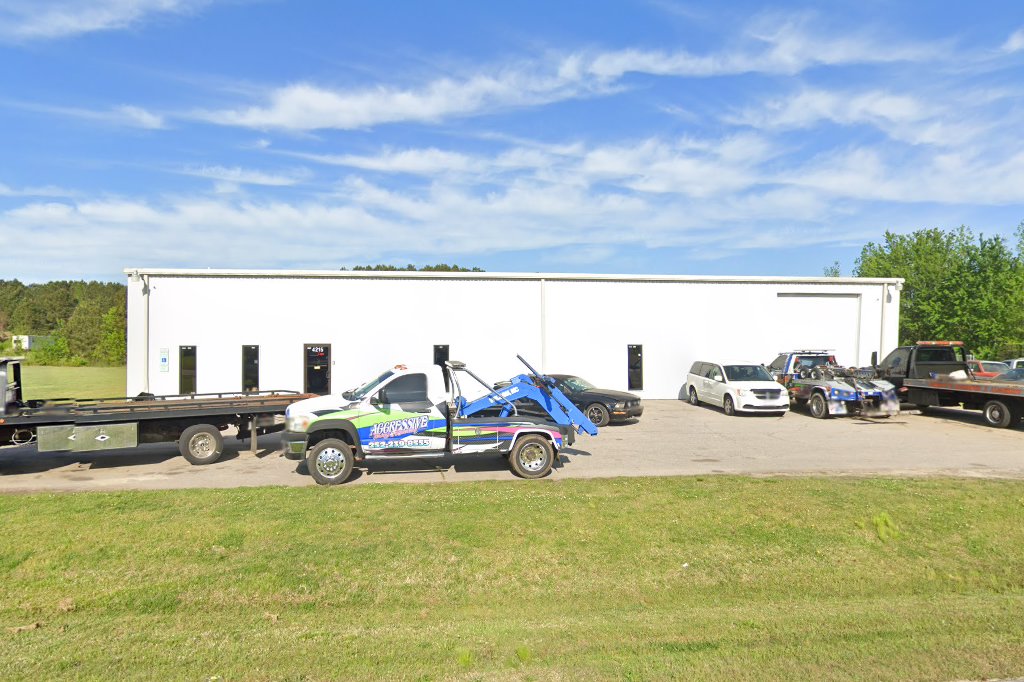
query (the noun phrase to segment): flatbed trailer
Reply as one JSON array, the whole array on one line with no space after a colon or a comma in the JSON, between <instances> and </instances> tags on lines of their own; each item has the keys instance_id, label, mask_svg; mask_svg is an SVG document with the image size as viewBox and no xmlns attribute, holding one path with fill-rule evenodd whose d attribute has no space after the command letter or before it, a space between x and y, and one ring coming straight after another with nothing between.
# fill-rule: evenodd
<instances>
[{"instance_id":1,"label":"flatbed trailer","mask_svg":"<svg viewBox=\"0 0 1024 682\"><path fill-rule=\"evenodd\" d=\"M278 390L242 393L223 393L158 396L143 394L139 396L85 400L69 399L23 400L19 358L0 358L0 447L35 445L38 452L84 452L135 447L144 443L177 441L180 454L193 464L207 464L217 461L223 452L223 431L232 425L238 429L237 439L254 438L260 435L284 429L284 412L291 403L310 396L293 391Z\"/></svg>"},{"instance_id":2,"label":"flatbed trailer","mask_svg":"<svg viewBox=\"0 0 1024 682\"><path fill-rule=\"evenodd\" d=\"M980 379L956 379L941 375L934 378L906 378L903 382L906 392L906 402L914 404L926 411L928 407L939 406L961 406L965 409L981 411L986 422L993 427L1006 428L1019 424L1024 414L1024 384L1011 382L999 382Z\"/></svg>"}]
</instances>

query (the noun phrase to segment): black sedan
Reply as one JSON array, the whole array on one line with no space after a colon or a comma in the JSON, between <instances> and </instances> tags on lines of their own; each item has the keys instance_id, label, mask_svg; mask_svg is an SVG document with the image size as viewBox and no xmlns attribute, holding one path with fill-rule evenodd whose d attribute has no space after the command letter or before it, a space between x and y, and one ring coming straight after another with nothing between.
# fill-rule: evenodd
<instances>
[{"instance_id":1,"label":"black sedan","mask_svg":"<svg viewBox=\"0 0 1024 682\"><path fill-rule=\"evenodd\" d=\"M619 422L634 418L639 418L643 412L640 396L625 392L597 388L579 376L560 374L550 374L556 381L557 386L575 406L585 413L592 422L600 428L611 422Z\"/></svg>"}]
</instances>

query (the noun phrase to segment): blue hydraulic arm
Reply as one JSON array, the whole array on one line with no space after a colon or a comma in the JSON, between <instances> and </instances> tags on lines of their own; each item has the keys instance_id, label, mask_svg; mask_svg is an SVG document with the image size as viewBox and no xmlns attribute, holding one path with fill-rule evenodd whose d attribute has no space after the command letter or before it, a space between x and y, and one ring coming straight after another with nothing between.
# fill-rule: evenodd
<instances>
[{"instance_id":1,"label":"blue hydraulic arm","mask_svg":"<svg viewBox=\"0 0 1024 682\"><path fill-rule=\"evenodd\" d=\"M521 356L517 356L533 374L528 375L524 374L513 377L509 385L496 390L489 389L490 393L474 401L460 403L460 416L468 416L499 405L502 406L501 416L507 416L514 409L512 403L522 400L533 400L545 411L556 424L571 427L579 433L585 432L591 435L598 435L597 427L557 388L554 378L539 373L526 362ZM463 366L457 367L448 364L453 369L465 371L486 387L486 383Z\"/></svg>"}]
</instances>

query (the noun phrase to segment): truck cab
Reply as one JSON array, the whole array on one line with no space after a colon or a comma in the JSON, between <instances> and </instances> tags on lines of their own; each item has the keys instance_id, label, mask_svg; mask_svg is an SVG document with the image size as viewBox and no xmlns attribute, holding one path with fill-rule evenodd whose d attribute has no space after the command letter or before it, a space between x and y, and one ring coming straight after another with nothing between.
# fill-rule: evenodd
<instances>
[{"instance_id":1,"label":"truck cab","mask_svg":"<svg viewBox=\"0 0 1024 682\"><path fill-rule=\"evenodd\" d=\"M468 370L462 362L449 361L443 366L412 367L402 364L389 368L364 384L339 395L329 395L300 401L288 406L282 440L287 458L306 460L308 471L319 484L338 484L350 477L353 467L368 460L441 457L452 454L499 453L508 458L513 473L526 478L539 478L550 472L559 448L573 443L576 430L596 434L596 427L555 387L552 378L537 374L515 376L509 384L496 390ZM458 378L464 372L481 384L485 394L470 401L465 398ZM525 400L539 404L549 417L531 417L518 414L516 402Z\"/></svg>"},{"instance_id":2,"label":"truck cab","mask_svg":"<svg viewBox=\"0 0 1024 682\"><path fill-rule=\"evenodd\" d=\"M967 354L963 341L920 341L915 344L896 348L887 355L875 368L875 375L893 384L901 396L905 395L904 379L927 379L942 375L948 375L958 370L968 374Z\"/></svg>"}]
</instances>

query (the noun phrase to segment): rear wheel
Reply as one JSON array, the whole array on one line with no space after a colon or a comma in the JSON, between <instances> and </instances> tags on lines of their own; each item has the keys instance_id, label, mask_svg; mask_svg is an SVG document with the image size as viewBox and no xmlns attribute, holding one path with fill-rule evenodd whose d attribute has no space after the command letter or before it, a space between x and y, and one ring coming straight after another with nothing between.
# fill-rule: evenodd
<instances>
[{"instance_id":1,"label":"rear wheel","mask_svg":"<svg viewBox=\"0 0 1024 682\"><path fill-rule=\"evenodd\" d=\"M532 479L541 478L548 475L553 467L555 451L551 441L541 435L529 435L518 438L509 455L510 468L514 474L523 478Z\"/></svg>"},{"instance_id":2,"label":"rear wheel","mask_svg":"<svg viewBox=\"0 0 1024 682\"><path fill-rule=\"evenodd\" d=\"M736 411L734 401L731 395L726 394L724 398L723 403L723 410L727 416L736 416Z\"/></svg>"},{"instance_id":3,"label":"rear wheel","mask_svg":"<svg viewBox=\"0 0 1024 682\"><path fill-rule=\"evenodd\" d=\"M692 386L689 388L688 401L692 406L700 406L700 401L695 390Z\"/></svg>"},{"instance_id":4,"label":"rear wheel","mask_svg":"<svg viewBox=\"0 0 1024 682\"><path fill-rule=\"evenodd\" d=\"M354 464L354 458L352 446L339 439L329 438L319 442L309 451L306 461L307 468L310 474L317 483L323 485L334 485L342 483L350 477Z\"/></svg>"},{"instance_id":5,"label":"rear wheel","mask_svg":"<svg viewBox=\"0 0 1024 682\"><path fill-rule=\"evenodd\" d=\"M216 427L206 424L198 424L186 428L182 433L178 441L180 454L192 464L197 465L209 464L218 460L223 452L223 436Z\"/></svg>"},{"instance_id":6,"label":"rear wheel","mask_svg":"<svg viewBox=\"0 0 1024 682\"><path fill-rule=\"evenodd\" d=\"M1017 421L1019 421L1019 416L1004 402L1000 400L990 400L983 406L983 414L986 422L991 426L998 428L1007 428Z\"/></svg>"},{"instance_id":7,"label":"rear wheel","mask_svg":"<svg viewBox=\"0 0 1024 682\"><path fill-rule=\"evenodd\" d=\"M819 392L813 394L809 401L809 409L811 416L817 419L825 419L830 417L828 406L824 395Z\"/></svg>"}]
</instances>

